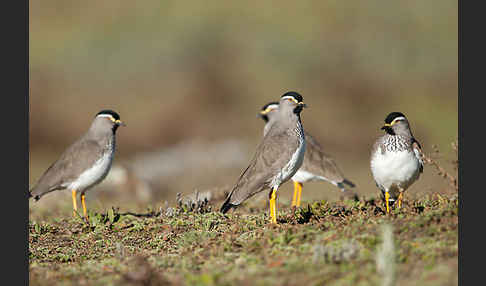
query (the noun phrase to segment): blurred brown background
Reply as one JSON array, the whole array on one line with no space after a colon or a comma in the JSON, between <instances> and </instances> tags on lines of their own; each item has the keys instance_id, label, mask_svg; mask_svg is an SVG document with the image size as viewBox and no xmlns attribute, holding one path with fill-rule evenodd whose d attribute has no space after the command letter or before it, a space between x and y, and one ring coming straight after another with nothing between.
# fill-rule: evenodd
<instances>
[{"instance_id":1,"label":"blurred brown background","mask_svg":"<svg viewBox=\"0 0 486 286\"><path fill-rule=\"evenodd\" d=\"M401 111L409 118L414 133L427 153L435 143L444 154L440 160L448 171L453 171L450 162L455 155L449 144L458 137L458 34L457 1L280 1L276 4L256 1L93 1L46 0L30 2L30 186L34 183L63 150L87 130L95 114L103 108L115 109L128 126L118 130L118 148L113 169L106 181L88 193L88 209L103 210L115 205L126 211L160 206L165 200L174 205L176 193L190 194L197 190L219 193L231 187L250 160L262 135L263 121L255 115L266 102L277 100L285 91L294 90L302 94L308 107L302 114L304 128L314 135L335 159L348 178L357 184L356 192L364 196L376 196L378 192L369 169L369 150L375 138L380 135L384 118L390 111ZM38 202L30 204L31 214L41 216L58 212L69 216L71 206L70 191L50 193ZM448 184L427 165L422 178L408 190L409 195L442 190ZM304 188L303 200L337 199L337 189L326 183L308 183ZM287 203L292 193L292 184L285 184L280 191L280 203Z\"/></svg>"}]
</instances>

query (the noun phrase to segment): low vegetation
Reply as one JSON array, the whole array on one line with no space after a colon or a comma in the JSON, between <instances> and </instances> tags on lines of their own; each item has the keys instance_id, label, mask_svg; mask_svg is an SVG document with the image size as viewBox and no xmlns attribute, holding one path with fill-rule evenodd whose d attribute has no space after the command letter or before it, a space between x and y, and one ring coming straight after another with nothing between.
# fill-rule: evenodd
<instances>
[{"instance_id":1,"label":"low vegetation","mask_svg":"<svg viewBox=\"0 0 486 286\"><path fill-rule=\"evenodd\" d=\"M192 212L178 207L159 214L150 210L144 215L122 214L113 208L106 213L91 214L90 225L77 218L57 219L51 222L29 222L30 285L48 285L55 281L57 285L297 285L379 285L383 275L377 271L377 252L382 242L381 225L392 225L395 247L396 279L400 285L457 285L458 225L458 196L446 197L436 194L420 199L408 200L402 209L395 210L387 216L381 203L373 200L355 202L351 201L335 202L318 201L294 212L281 208L278 226L270 225L265 209L253 209L247 211L254 214L232 214L224 215L218 212Z\"/></svg>"}]
</instances>

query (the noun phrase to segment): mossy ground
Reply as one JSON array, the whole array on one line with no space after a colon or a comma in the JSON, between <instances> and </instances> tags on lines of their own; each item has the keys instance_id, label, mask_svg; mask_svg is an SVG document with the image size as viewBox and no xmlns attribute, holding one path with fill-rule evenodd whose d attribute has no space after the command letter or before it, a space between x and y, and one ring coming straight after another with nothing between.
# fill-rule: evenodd
<instances>
[{"instance_id":1,"label":"mossy ground","mask_svg":"<svg viewBox=\"0 0 486 286\"><path fill-rule=\"evenodd\" d=\"M91 213L90 226L75 217L53 218L46 221L29 221L29 236L30 285L147 285L380 285L382 278L376 267L376 252L382 241L380 226L388 223L393 227L396 270L396 285L458 285L458 194L440 195L436 193L416 198L406 198L403 209L395 209L387 215L380 200L340 201L333 202L319 201L307 204L293 213L287 205L279 205L279 222L277 226L269 224L267 209L262 205L256 207L245 205L234 212L224 215L216 211L222 201L218 200L209 202L209 207L194 213L178 207L168 214L164 210L159 214L149 211L145 217L119 213L115 208L105 213Z\"/></svg>"}]
</instances>

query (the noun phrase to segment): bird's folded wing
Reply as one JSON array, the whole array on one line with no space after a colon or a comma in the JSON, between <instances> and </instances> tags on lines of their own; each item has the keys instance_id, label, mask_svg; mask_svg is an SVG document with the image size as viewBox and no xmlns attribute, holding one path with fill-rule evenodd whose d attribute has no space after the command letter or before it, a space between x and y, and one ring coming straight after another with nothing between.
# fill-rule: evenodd
<instances>
[{"instance_id":1,"label":"bird's folded wing","mask_svg":"<svg viewBox=\"0 0 486 286\"><path fill-rule=\"evenodd\" d=\"M414 138L412 140L412 147L415 155L419 161L420 165L420 173L424 172L423 171L424 165L423 158L423 154L422 152L420 143Z\"/></svg>"},{"instance_id":2,"label":"bird's folded wing","mask_svg":"<svg viewBox=\"0 0 486 286\"><path fill-rule=\"evenodd\" d=\"M234 204L238 204L250 197L261 191L269 185L273 179L289 161L298 146L298 140L296 145L294 140L288 140L288 135L284 133L271 136L265 136L256 151L249 165L241 175L238 180L230 195L231 197L230 202Z\"/></svg>"},{"instance_id":3,"label":"bird's folded wing","mask_svg":"<svg viewBox=\"0 0 486 286\"><path fill-rule=\"evenodd\" d=\"M331 181L336 182L342 182L344 179L342 172L337 165L334 159L328 154L324 152L320 144L309 134L305 132L306 140L306 151L304 161L302 168L309 172L323 177Z\"/></svg>"},{"instance_id":4,"label":"bird's folded wing","mask_svg":"<svg viewBox=\"0 0 486 286\"><path fill-rule=\"evenodd\" d=\"M76 179L82 173L90 167L100 158L100 154L103 150L103 147L94 140L80 140L71 145L60 157L60 158L49 167L38 181L37 185L33 190L33 195L37 195L58 189L62 189L66 187L66 184Z\"/></svg>"}]
</instances>

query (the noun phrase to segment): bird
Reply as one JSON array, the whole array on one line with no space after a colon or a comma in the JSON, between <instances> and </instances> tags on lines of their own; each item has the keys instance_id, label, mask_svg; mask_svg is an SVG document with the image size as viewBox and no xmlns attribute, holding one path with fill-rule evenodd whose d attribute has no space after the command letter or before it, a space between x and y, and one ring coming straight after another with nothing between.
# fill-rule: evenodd
<instances>
[{"instance_id":1,"label":"bird","mask_svg":"<svg viewBox=\"0 0 486 286\"><path fill-rule=\"evenodd\" d=\"M384 130L385 134L381 135L374 143L371 150L370 166L373 178L377 186L382 191L382 197L386 204L386 212L390 213L390 205L396 201L396 192L398 191L398 207L401 208L403 197L403 192L409 188L414 182L418 180L424 168L423 154L420 143L415 138L412 133L409 122L405 115L400 112L391 112L386 116L384 126L380 129ZM391 197L390 193L395 194L395 197Z\"/></svg>"},{"instance_id":2,"label":"bird","mask_svg":"<svg viewBox=\"0 0 486 286\"><path fill-rule=\"evenodd\" d=\"M269 196L271 223L277 224L277 208L276 204L277 192L279 186L289 180L297 171L302 164L306 148L306 141L300 115L301 112L306 106L303 101L303 96L294 91L290 91L281 95L279 103L280 107L276 116L279 118L275 124L273 124L259 144L253 157L248 166L242 173L221 207L220 212L225 213L232 208L235 208L243 202L254 195L266 189L270 189Z\"/></svg>"},{"instance_id":3,"label":"bird","mask_svg":"<svg viewBox=\"0 0 486 286\"><path fill-rule=\"evenodd\" d=\"M52 163L39 179L33 188L29 189L29 199L32 198L37 201L47 194L54 191L67 189L72 191L73 215L76 216L77 212L77 204L76 195L79 191L85 219L88 220L87 211L85 201L85 193L94 186L101 182L107 175L111 167L115 152L116 142L116 132L119 126L127 126L120 119L119 114L112 110L106 109L97 113L87 132L76 141L69 146L54 163Z\"/></svg>"},{"instance_id":4,"label":"bird","mask_svg":"<svg viewBox=\"0 0 486 286\"><path fill-rule=\"evenodd\" d=\"M300 206L303 183L310 181L326 181L337 187L346 194L350 192L346 190L346 186L353 188L355 184L344 177L343 173L337 165L334 159L328 154L324 152L322 147L316 139L305 130L304 133L306 141L306 150L303 163L296 173L291 179L294 184L294 192L291 207L295 209ZM279 102L270 102L263 106L258 115L265 121L264 132L264 136L268 132L272 125L278 118L277 113L278 115ZM357 198L356 194L353 194L355 198Z\"/></svg>"}]
</instances>

